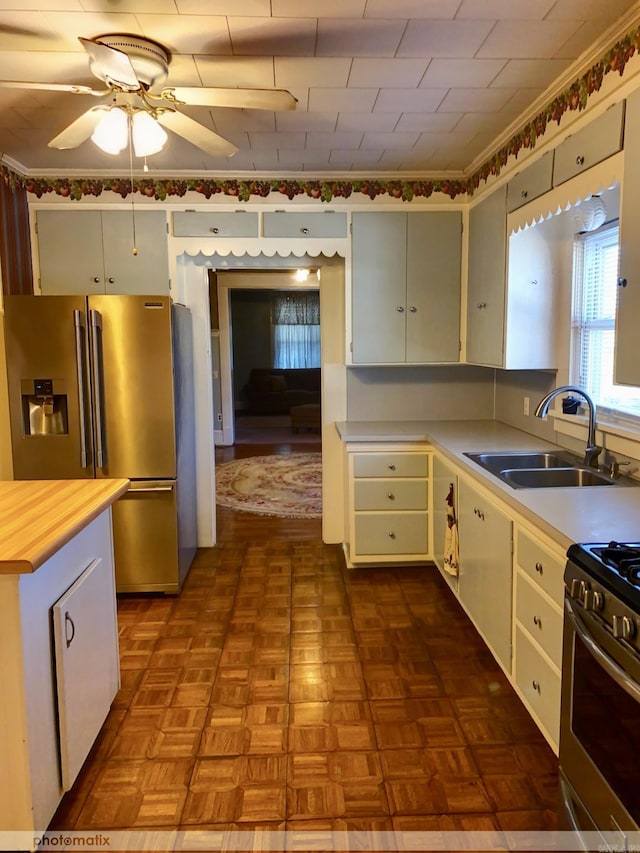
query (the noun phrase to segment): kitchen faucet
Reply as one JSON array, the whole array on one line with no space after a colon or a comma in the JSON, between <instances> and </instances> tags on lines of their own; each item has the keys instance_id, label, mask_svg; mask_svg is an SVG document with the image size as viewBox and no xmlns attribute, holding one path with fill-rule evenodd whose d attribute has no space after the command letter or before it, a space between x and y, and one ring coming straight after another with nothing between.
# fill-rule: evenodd
<instances>
[{"instance_id":1,"label":"kitchen faucet","mask_svg":"<svg viewBox=\"0 0 640 853\"><path fill-rule=\"evenodd\" d=\"M567 385L557 387L544 396L538 405L534 413L536 417L542 418L546 416L551 402L556 396L565 393L571 393L580 395L586 402L589 412L589 418L587 444L585 450L584 463L589 466L598 469L598 464L597 460L602 448L596 445L595 431L596 425L596 407L591 397L585 391L578 387Z\"/></svg>"}]
</instances>

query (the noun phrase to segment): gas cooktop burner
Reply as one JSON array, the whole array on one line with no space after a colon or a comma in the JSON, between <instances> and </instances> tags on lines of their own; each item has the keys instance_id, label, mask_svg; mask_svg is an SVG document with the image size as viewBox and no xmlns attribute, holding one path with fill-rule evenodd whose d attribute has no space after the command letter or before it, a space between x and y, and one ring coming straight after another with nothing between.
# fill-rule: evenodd
<instances>
[{"instance_id":1,"label":"gas cooktop burner","mask_svg":"<svg viewBox=\"0 0 640 853\"><path fill-rule=\"evenodd\" d=\"M594 553L599 555L606 564L615 568L622 576L627 578L637 584L637 577L640 570L640 545L634 545L619 543L612 540L608 546L601 549L594 548Z\"/></svg>"},{"instance_id":2,"label":"gas cooktop burner","mask_svg":"<svg viewBox=\"0 0 640 853\"><path fill-rule=\"evenodd\" d=\"M624 543L612 541L608 543L574 544L567 550L569 561L579 566L595 580L600 582L636 612L640 614L640 542Z\"/></svg>"}]
</instances>

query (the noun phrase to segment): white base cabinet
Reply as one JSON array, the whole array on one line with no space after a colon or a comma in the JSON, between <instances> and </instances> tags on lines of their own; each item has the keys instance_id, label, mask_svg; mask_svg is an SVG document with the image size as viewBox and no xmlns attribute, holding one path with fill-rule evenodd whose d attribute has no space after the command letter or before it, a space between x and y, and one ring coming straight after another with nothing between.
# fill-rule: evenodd
<instances>
[{"instance_id":1,"label":"white base cabinet","mask_svg":"<svg viewBox=\"0 0 640 853\"><path fill-rule=\"evenodd\" d=\"M105 510L32 574L0 575L0 593L3 603L3 618L0 622L0 670L3 674L3 690L0 711L0 849L25 849L11 838L11 832L36 834L46 829L66 789L70 787L102 725L119 686L118 646L110 508ZM55 645L52 635L52 611L57 602L61 605L63 646L68 639L77 659L69 671L65 665L56 682ZM76 635L65 620L65 612L74 621ZM89 720L81 706L96 703L88 710Z\"/></svg>"},{"instance_id":2,"label":"white base cabinet","mask_svg":"<svg viewBox=\"0 0 640 853\"><path fill-rule=\"evenodd\" d=\"M347 560L350 566L368 564L425 562L430 560L430 481L431 453L422 448L376 444L347 445L349 540L346 544Z\"/></svg>"}]
</instances>

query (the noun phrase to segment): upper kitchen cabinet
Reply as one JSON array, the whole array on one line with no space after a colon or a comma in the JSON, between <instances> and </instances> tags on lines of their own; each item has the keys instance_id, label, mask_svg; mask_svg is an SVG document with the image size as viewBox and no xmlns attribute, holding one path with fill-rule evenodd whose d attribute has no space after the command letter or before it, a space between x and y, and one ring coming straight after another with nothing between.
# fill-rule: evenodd
<instances>
[{"instance_id":1,"label":"upper kitchen cabinet","mask_svg":"<svg viewBox=\"0 0 640 853\"><path fill-rule=\"evenodd\" d=\"M507 187L507 211L511 212L539 197L552 188L554 153L552 150L509 180Z\"/></svg>"},{"instance_id":2,"label":"upper kitchen cabinet","mask_svg":"<svg viewBox=\"0 0 640 853\"><path fill-rule=\"evenodd\" d=\"M462 229L460 212L439 211L412 213L354 213L352 219L352 364L385 364L459 362L461 238Z\"/></svg>"},{"instance_id":3,"label":"upper kitchen cabinet","mask_svg":"<svg viewBox=\"0 0 640 853\"><path fill-rule=\"evenodd\" d=\"M621 150L623 142L623 133L625 109L625 102L621 101L611 107L604 113L585 127L568 137L556 147L555 152L553 175L553 185L557 186Z\"/></svg>"},{"instance_id":4,"label":"upper kitchen cabinet","mask_svg":"<svg viewBox=\"0 0 640 853\"><path fill-rule=\"evenodd\" d=\"M615 382L640 386L640 360L638 356L638 319L640 315L640 242L637 237L640 232L640 203L637 198L640 185L640 159L636 156L628 156L625 152L623 182L621 197L619 269L615 348ZM640 144L640 90L636 90L627 100L625 130L625 146L626 152L637 152Z\"/></svg>"},{"instance_id":5,"label":"upper kitchen cabinet","mask_svg":"<svg viewBox=\"0 0 640 853\"><path fill-rule=\"evenodd\" d=\"M347 214L343 212L326 211L319 213L303 213L295 212L275 211L263 213L263 236L270 238L288 237L293 238L346 238L348 233Z\"/></svg>"},{"instance_id":6,"label":"upper kitchen cabinet","mask_svg":"<svg viewBox=\"0 0 640 853\"><path fill-rule=\"evenodd\" d=\"M164 211L76 211L40 210L36 216L40 287L42 294L169 294L169 282L166 215Z\"/></svg>"},{"instance_id":7,"label":"upper kitchen cabinet","mask_svg":"<svg viewBox=\"0 0 640 853\"><path fill-rule=\"evenodd\" d=\"M259 237L259 213L241 210L229 212L201 212L193 210L173 212L173 233L175 237L210 237L215 238L244 237Z\"/></svg>"},{"instance_id":8,"label":"upper kitchen cabinet","mask_svg":"<svg viewBox=\"0 0 640 853\"><path fill-rule=\"evenodd\" d=\"M557 304L559 289L554 278L553 243L545 241L544 226L532 228L513 234L507 242L507 189L503 186L470 210L466 356L467 363L499 367L505 369L557 369L556 336Z\"/></svg>"}]
</instances>

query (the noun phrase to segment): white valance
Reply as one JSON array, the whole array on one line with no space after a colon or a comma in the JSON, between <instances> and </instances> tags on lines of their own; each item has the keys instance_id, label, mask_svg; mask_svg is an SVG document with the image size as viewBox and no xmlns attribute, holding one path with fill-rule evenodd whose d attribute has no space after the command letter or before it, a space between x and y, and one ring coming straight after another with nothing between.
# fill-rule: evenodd
<instances>
[{"instance_id":1,"label":"white valance","mask_svg":"<svg viewBox=\"0 0 640 853\"><path fill-rule=\"evenodd\" d=\"M176 255L184 254L193 258L200 256L209 258L213 256L225 257L229 256L240 257L275 257L288 258L292 256L299 258L307 256L316 258L320 256L329 257L339 256L346 257L348 240L344 238L340 240L333 239L297 240L290 239L276 240L265 238L241 238L226 240L203 238L172 238L171 247Z\"/></svg>"}]
</instances>

